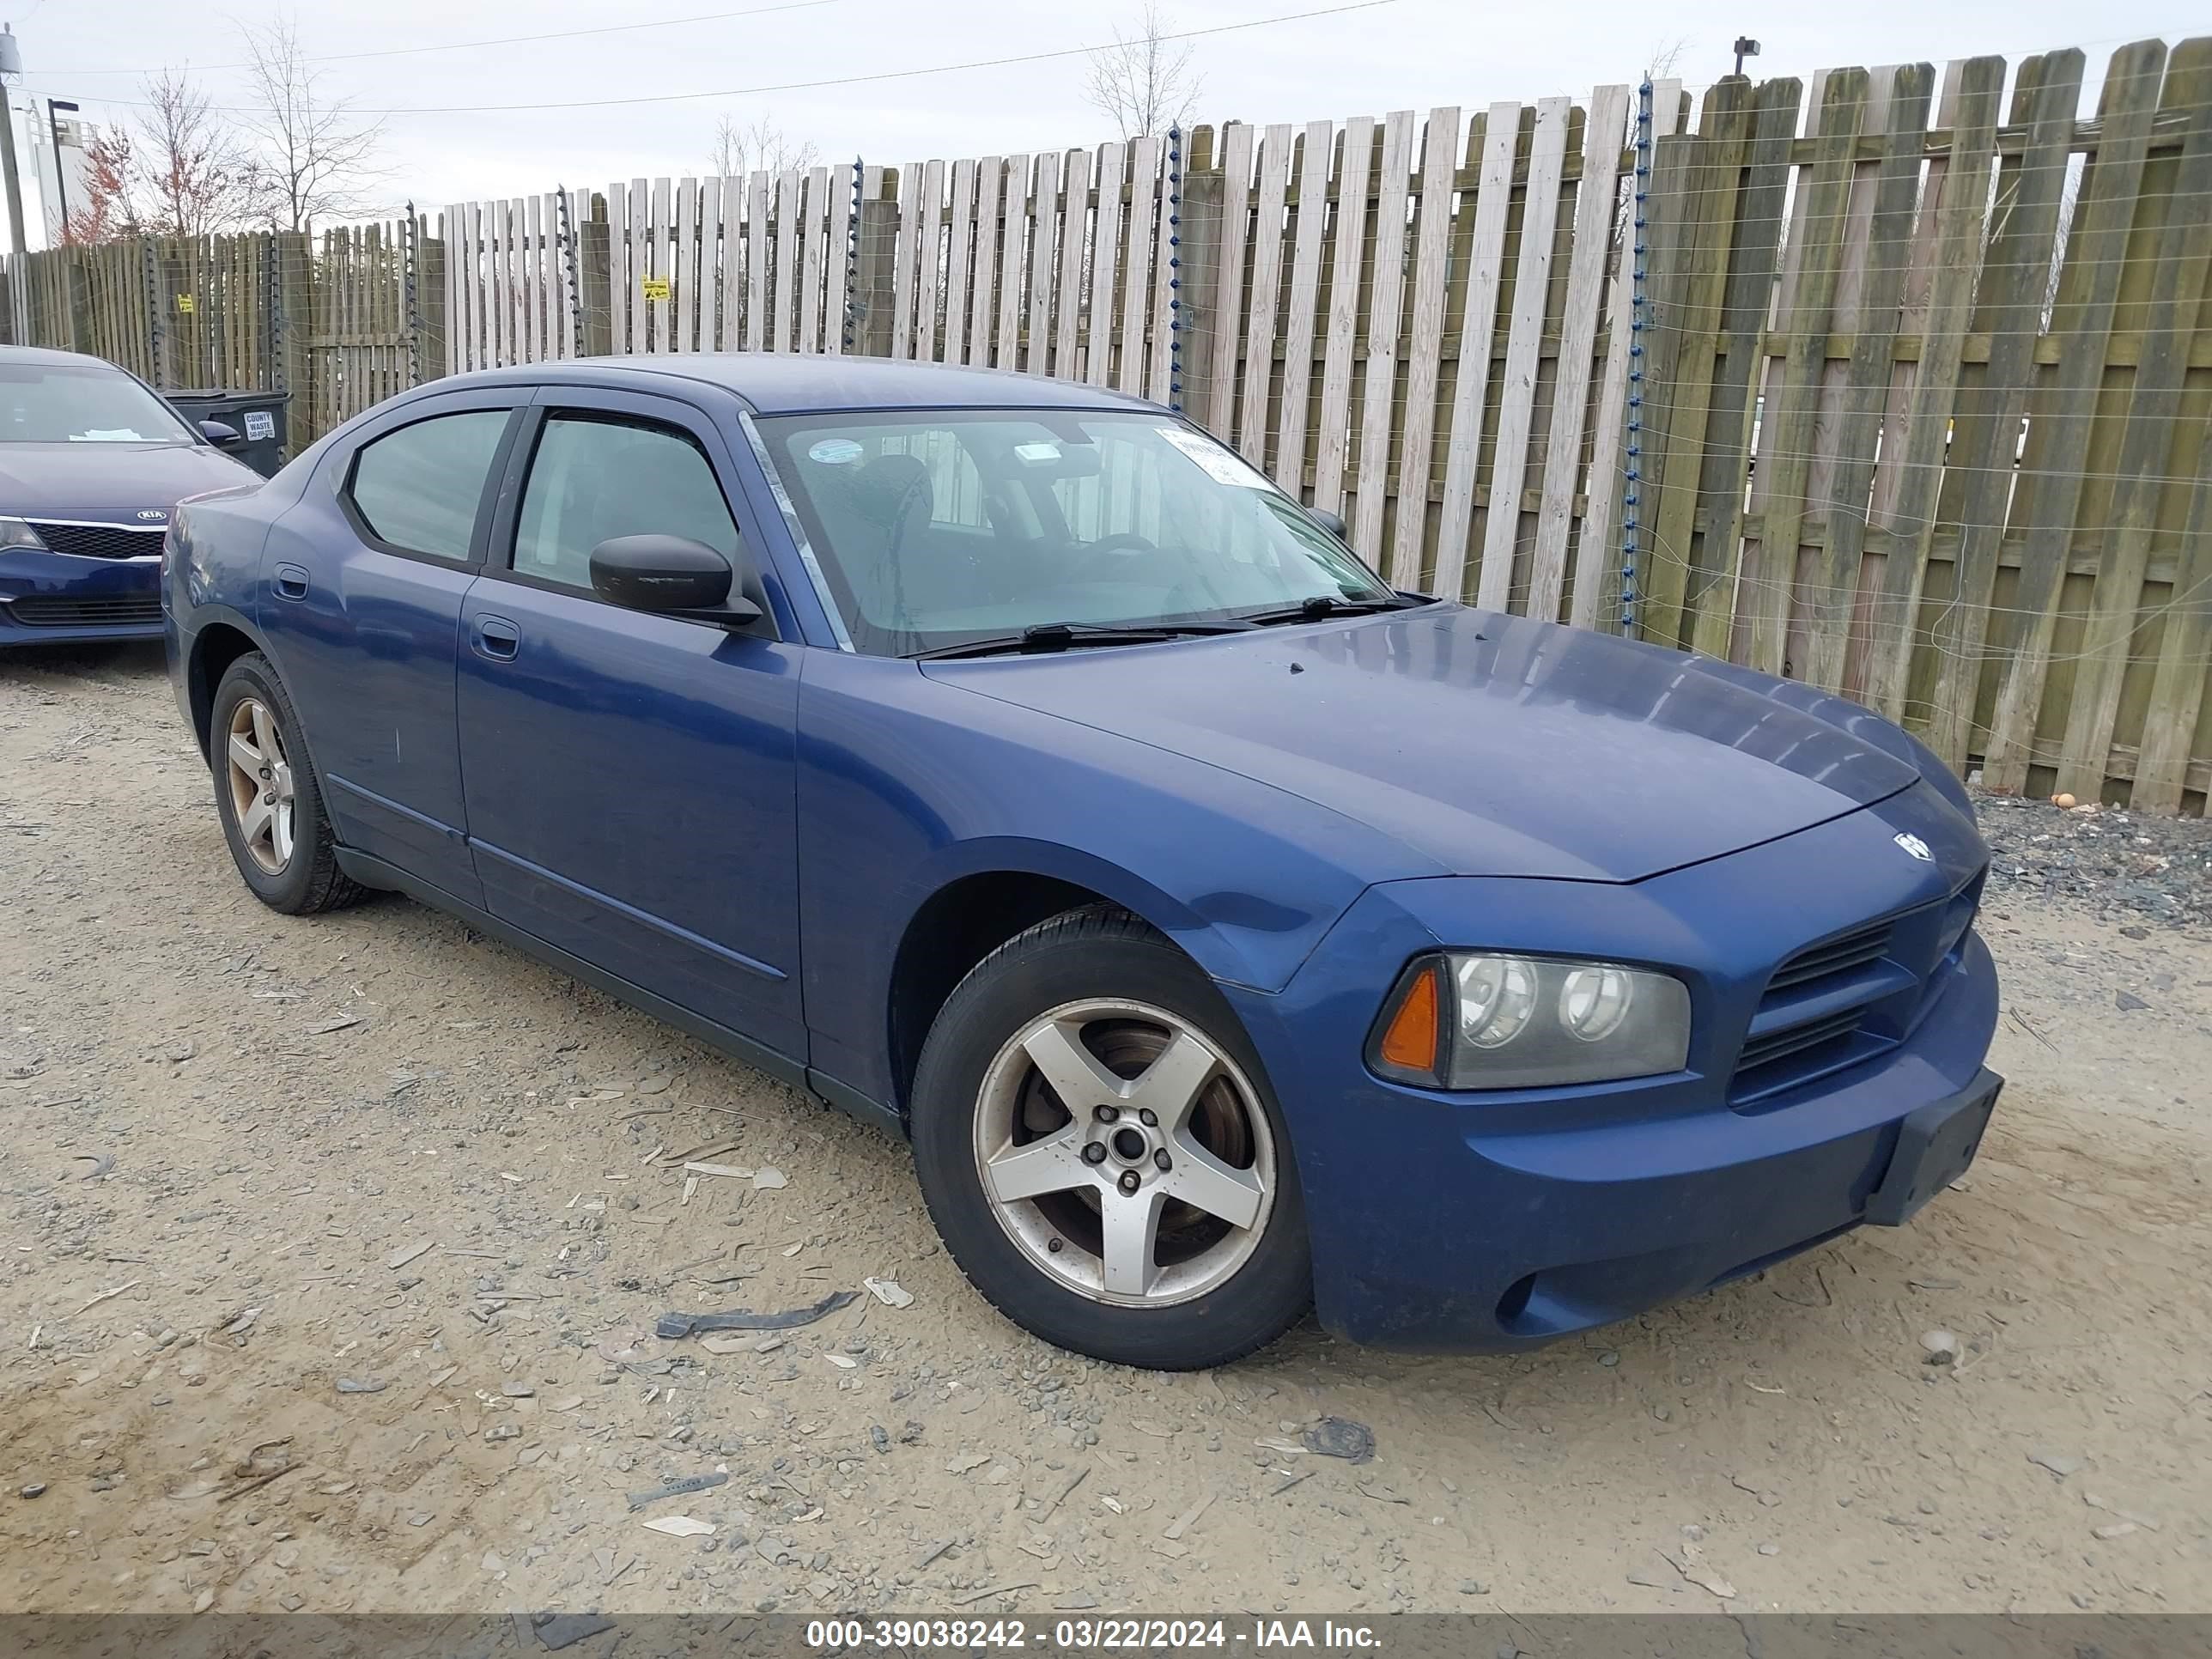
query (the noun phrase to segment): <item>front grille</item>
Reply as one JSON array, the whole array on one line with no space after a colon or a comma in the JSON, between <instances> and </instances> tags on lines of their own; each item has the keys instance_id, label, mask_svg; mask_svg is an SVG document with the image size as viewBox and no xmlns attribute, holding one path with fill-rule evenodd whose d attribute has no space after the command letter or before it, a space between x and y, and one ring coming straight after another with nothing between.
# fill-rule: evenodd
<instances>
[{"instance_id":1,"label":"front grille","mask_svg":"<svg viewBox=\"0 0 2212 1659\"><path fill-rule=\"evenodd\" d=\"M1944 899L1872 921L1805 947L1784 960L1770 976L1743 1042L1729 1085L1729 1105L1741 1113L1764 1110L1806 1084L1868 1060L1904 1041L1947 981L1942 975L1959 961L1978 908L1984 878L1978 872Z\"/></svg>"},{"instance_id":2,"label":"front grille","mask_svg":"<svg viewBox=\"0 0 2212 1659\"><path fill-rule=\"evenodd\" d=\"M50 550L74 556L112 560L159 554L164 526L137 527L31 520L33 526Z\"/></svg>"},{"instance_id":3,"label":"front grille","mask_svg":"<svg viewBox=\"0 0 2212 1659\"><path fill-rule=\"evenodd\" d=\"M1768 981L1768 994L1849 970L1881 958L1888 948L1892 923L1885 920L1799 952L1783 964Z\"/></svg>"},{"instance_id":4,"label":"front grille","mask_svg":"<svg viewBox=\"0 0 2212 1659\"><path fill-rule=\"evenodd\" d=\"M157 623L162 619L159 595L150 594L76 599L29 597L15 599L8 608L15 622L28 626L100 626Z\"/></svg>"},{"instance_id":5,"label":"front grille","mask_svg":"<svg viewBox=\"0 0 2212 1659\"><path fill-rule=\"evenodd\" d=\"M1851 1008L1800 1025L1773 1031L1747 1040L1740 1054L1738 1076L1789 1057L1856 1034L1864 1022L1864 1008Z\"/></svg>"}]
</instances>

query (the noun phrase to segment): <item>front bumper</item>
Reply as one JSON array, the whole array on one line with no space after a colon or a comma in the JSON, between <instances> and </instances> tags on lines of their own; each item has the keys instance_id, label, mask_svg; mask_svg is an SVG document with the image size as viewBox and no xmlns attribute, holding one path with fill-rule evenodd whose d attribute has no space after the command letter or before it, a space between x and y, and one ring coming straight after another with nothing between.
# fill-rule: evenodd
<instances>
[{"instance_id":1,"label":"front bumper","mask_svg":"<svg viewBox=\"0 0 2212 1659\"><path fill-rule=\"evenodd\" d=\"M11 548L0 551L0 646L161 638L163 630L160 606L160 561L156 556L107 559L60 554L40 549Z\"/></svg>"},{"instance_id":2,"label":"front bumper","mask_svg":"<svg viewBox=\"0 0 2212 1659\"><path fill-rule=\"evenodd\" d=\"M1901 1223L1970 1161L2000 1080L1982 1067L1997 1015L1996 975L1986 947L1970 933L1929 976L1917 1019L1884 1052L1750 1105L1729 1095L1735 1045L1773 966L1806 945L1869 920L1938 902L1971 883L1985 856L1970 823L1924 786L1827 825L1628 887L1455 878L1370 888L1279 996L1231 992L1277 1081L1306 1199L1319 1316L1331 1330L1367 1345L1418 1349L1506 1352L1611 1322L1753 1271L1864 1223ZM1531 950L1673 965L1690 981L1700 1037L1683 1073L1578 1089L1451 1094L1406 1088L1375 1078L1359 1060L1364 1034L1398 964L1437 945ZM1916 864L1893 844L1905 830L1936 849L1936 861Z\"/></svg>"}]
</instances>

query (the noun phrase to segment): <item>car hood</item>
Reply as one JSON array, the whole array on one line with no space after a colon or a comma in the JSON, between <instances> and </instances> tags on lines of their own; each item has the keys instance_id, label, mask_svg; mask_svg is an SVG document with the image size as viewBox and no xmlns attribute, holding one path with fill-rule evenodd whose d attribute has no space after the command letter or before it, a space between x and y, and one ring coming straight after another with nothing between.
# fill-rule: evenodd
<instances>
[{"instance_id":1,"label":"car hood","mask_svg":"<svg viewBox=\"0 0 2212 1659\"><path fill-rule=\"evenodd\" d=\"M1381 830L1449 873L1630 882L1803 830L1888 797L1920 776L1909 739L1893 726L1844 700L1728 665L1592 632L1448 605L1410 611L1167 644L924 664L931 677L996 699L1126 736L1263 782Z\"/></svg>"},{"instance_id":2,"label":"car hood","mask_svg":"<svg viewBox=\"0 0 2212 1659\"><path fill-rule=\"evenodd\" d=\"M136 524L140 511L165 511L186 496L228 486L260 482L252 470L206 446L121 442L33 444L0 443L0 516L89 519Z\"/></svg>"}]
</instances>

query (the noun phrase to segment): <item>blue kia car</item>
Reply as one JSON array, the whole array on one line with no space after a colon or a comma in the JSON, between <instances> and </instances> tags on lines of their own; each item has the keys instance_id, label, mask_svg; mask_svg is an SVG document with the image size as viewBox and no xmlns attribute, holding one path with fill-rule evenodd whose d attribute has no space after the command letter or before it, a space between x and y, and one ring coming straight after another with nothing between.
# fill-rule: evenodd
<instances>
[{"instance_id":1,"label":"blue kia car","mask_svg":"<svg viewBox=\"0 0 2212 1659\"><path fill-rule=\"evenodd\" d=\"M1754 1272L1861 1224L1900 1224L1968 1165L2001 1085L1983 1064L1997 1009L1991 957L1972 927L1988 857L1961 787L1913 738L1850 702L1722 663L1390 589L1341 541L1341 520L1304 509L1231 451L1164 409L1097 388L980 371L857 360L690 356L546 364L438 380L342 426L256 492L188 506L170 528L164 590L175 692L212 768L218 817L246 884L277 911L314 913L385 888L429 902L910 1141L935 1224L975 1288L1023 1327L1061 1346L1150 1368L1214 1365L1267 1343L1310 1308L1348 1338L1410 1348L1514 1350Z\"/></svg>"},{"instance_id":2,"label":"blue kia car","mask_svg":"<svg viewBox=\"0 0 2212 1659\"><path fill-rule=\"evenodd\" d=\"M186 495L258 481L250 469L217 452L213 437L239 434L218 422L197 429L137 378L96 356L30 348L0 348L0 645L161 637L158 560L173 505Z\"/></svg>"}]
</instances>

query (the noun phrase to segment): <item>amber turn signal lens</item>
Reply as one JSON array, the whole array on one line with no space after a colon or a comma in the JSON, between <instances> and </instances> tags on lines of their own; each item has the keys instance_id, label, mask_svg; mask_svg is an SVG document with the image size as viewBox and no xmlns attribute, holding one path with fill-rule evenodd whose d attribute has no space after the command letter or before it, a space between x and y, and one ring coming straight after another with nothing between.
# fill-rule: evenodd
<instances>
[{"instance_id":1,"label":"amber turn signal lens","mask_svg":"<svg viewBox=\"0 0 2212 1659\"><path fill-rule=\"evenodd\" d=\"M1380 1057L1389 1065L1418 1073L1434 1073L1438 1070L1441 1006L1437 969L1430 966L1412 980L1377 1048Z\"/></svg>"}]
</instances>

